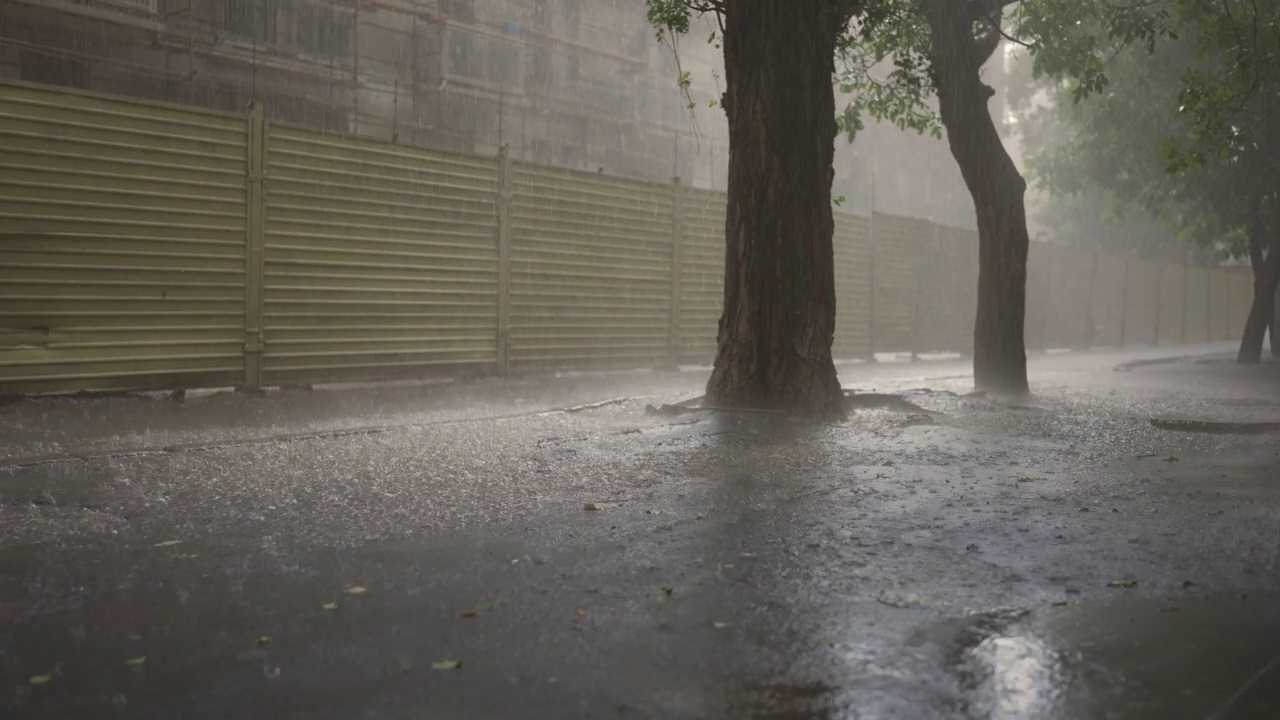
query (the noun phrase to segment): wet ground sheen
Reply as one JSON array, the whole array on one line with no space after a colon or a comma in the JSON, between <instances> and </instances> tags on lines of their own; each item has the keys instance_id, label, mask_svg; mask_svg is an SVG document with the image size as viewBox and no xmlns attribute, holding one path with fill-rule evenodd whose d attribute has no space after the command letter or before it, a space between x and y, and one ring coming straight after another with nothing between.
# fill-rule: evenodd
<instances>
[{"instance_id":1,"label":"wet ground sheen","mask_svg":"<svg viewBox=\"0 0 1280 720\"><path fill-rule=\"evenodd\" d=\"M850 365L840 371L855 408L844 423L814 423L761 414L645 411L695 397L705 375L656 373L430 387L362 388L198 397L40 400L0 409L0 713L6 718L1241 718L1280 718L1280 436L1259 426L1280 421L1280 365L1237 369L1214 347L1041 356L1031 359L1034 397L1014 401L972 396L962 363Z\"/></svg>"}]
</instances>

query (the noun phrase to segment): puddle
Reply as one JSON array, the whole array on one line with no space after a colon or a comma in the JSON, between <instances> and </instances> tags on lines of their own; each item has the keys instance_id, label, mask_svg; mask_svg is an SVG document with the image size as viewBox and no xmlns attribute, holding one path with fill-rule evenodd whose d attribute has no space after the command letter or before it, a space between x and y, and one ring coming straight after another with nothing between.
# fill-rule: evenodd
<instances>
[{"instance_id":1,"label":"puddle","mask_svg":"<svg viewBox=\"0 0 1280 720\"><path fill-rule=\"evenodd\" d=\"M845 396L846 408L851 410L862 409L884 409L912 413L924 413L929 412L922 407L910 401L899 395L876 393L859 393L846 391Z\"/></svg>"},{"instance_id":2,"label":"puddle","mask_svg":"<svg viewBox=\"0 0 1280 720\"><path fill-rule=\"evenodd\" d=\"M1150 419L1150 424L1158 429L1183 432L1224 435L1251 435L1274 434L1280 433L1280 422L1222 422L1187 420Z\"/></svg>"},{"instance_id":3,"label":"puddle","mask_svg":"<svg viewBox=\"0 0 1280 720\"><path fill-rule=\"evenodd\" d=\"M1021 616L1015 613L990 613L943 624L922 633L927 642L941 642L943 662L959 688L964 715L975 718L1165 720L1172 718L1231 720L1280 718L1280 597L1198 596L1190 592L1160 597L1132 596L1039 611Z\"/></svg>"}]
</instances>

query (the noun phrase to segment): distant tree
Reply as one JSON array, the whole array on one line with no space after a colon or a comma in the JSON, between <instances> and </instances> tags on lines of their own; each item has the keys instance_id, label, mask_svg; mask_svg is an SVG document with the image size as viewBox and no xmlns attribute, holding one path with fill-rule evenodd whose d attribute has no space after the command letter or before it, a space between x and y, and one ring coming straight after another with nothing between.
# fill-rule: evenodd
<instances>
[{"instance_id":1,"label":"distant tree","mask_svg":"<svg viewBox=\"0 0 1280 720\"><path fill-rule=\"evenodd\" d=\"M1267 326L1272 325L1272 353L1280 355L1274 324L1277 287L1280 283L1280 121L1280 4L1277 0L1202 2L1179 0L1173 34L1160 42L1148 60L1145 50L1116 46L1108 86L1081 102L1072 102L1076 87L1068 81L1057 84L1053 112L1063 131L1034 157L1032 167L1039 183L1060 196L1104 192L1167 220L1190 243L1225 257L1249 257L1254 276L1254 295L1238 355L1240 363L1258 363Z\"/></svg>"},{"instance_id":2,"label":"distant tree","mask_svg":"<svg viewBox=\"0 0 1280 720\"><path fill-rule=\"evenodd\" d=\"M922 132L939 133L944 128L950 148L974 202L979 236L978 306L974 334L974 376L977 389L1024 393L1028 388L1024 334L1026 266L1029 245L1025 201L1026 182L1004 146L1001 129L987 105L996 92L982 80L983 67L1005 40L1029 48L1038 74L1053 71L1076 79L1082 95L1106 85L1106 66L1096 39L1101 34L1123 44L1154 39L1162 30L1167 16L1126 0L884 0L867 9L851 42L841 47L842 89L857 96L842 115L842 126L852 136L863 127L864 114ZM887 60L893 68L880 76L872 70ZM936 96L937 114L929 102Z\"/></svg>"},{"instance_id":3,"label":"distant tree","mask_svg":"<svg viewBox=\"0 0 1280 720\"><path fill-rule=\"evenodd\" d=\"M1061 191L1049 186L1044 175L1037 172L1037 161L1066 142L1070 131L1060 116L1073 101L1060 91L1060 83L1052 78L1032 76L1032 63L1024 52L1013 52L1010 56L1005 78L1004 98L1009 121L1005 136L1017 141L1028 168L1027 180L1037 192L1028 196L1028 217L1032 238L1104 251L1111 254L1160 259L1184 256L1186 248L1170 218L1152 213L1148 209L1101 184L1090 182L1074 191ZM1198 258L1210 258L1211 252L1196 253Z\"/></svg>"}]
</instances>

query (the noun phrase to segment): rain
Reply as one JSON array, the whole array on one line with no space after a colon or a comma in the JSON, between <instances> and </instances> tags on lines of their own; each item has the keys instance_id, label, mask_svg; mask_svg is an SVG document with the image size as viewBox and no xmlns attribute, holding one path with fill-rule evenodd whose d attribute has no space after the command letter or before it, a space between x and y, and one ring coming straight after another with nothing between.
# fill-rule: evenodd
<instances>
[{"instance_id":1,"label":"rain","mask_svg":"<svg viewBox=\"0 0 1280 720\"><path fill-rule=\"evenodd\" d=\"M0 4L0 715L6 718L1000 718L1273 718L1280 714L1280 257L1274 97L1280 97L1280 2L971 0L9 0Z\"/></svg>"}]
</instances>

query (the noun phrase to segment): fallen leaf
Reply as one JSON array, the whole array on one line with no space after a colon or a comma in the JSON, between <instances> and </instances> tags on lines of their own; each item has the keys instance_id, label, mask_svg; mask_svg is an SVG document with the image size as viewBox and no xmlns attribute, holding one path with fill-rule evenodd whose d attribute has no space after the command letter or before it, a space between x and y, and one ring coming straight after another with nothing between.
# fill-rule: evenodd
<instances>
[{"instance_id":1,"label":"fallen leaf","mask_svg":"<svg viewBox=\"0 0 1280 720\"><path fill-rule=\"evenodd\" d=\"M715 629L723 629L728 627L728 623L717 621L712 623Z\"/></svg>"},{"instance_id":2,"label":"fallen leaf","mask_svg":"<svg viewBox=\"0 0 1280 720\"><path fill-rule=\"evenodd\" d=\"M1129 579L1118 579L1107 582L1108 587L1119 588L1130 588L1138 586L1138 580Z\"/></svg>"},{"instance_id":3,"label":"fallen leaf","mask_svg":"<svg viewBox=\"0 0 1280 720\"><path fill-rule=\"evenodd\" d=\"M126 660L125 663L128 666L141 666L146 663L147 657L145 656L139 656Z\"/></svg>"},{"instance_id":4,"label":"fallen leaf","mask_svg":"<svg viewBox=\"0 0 1280 720\"><path fill-rule=\"evenodd\" d=\"M577 616L581 617L585 617L586 613L586 611L582 609L577 609L575 612Z\"/></svg>"},{"instance_id":5,"label":"fallen leaf","mask_svg":"<svg viewBox=\"0 0 1280 720\"><path fill-rule=\"evenodd\" d=\"M340 607L336 601L326 603L322 606L324 610L335 611Z\"/></svg>"},{"instance_id":6,"label":"fallen leaf","mask_svg":"<svg viewBox=\"0 0 1280 720\"><path fill-rule=\"evenodd\" d=\"M354 586L346 590L347 594L354 595L361 595L367 593L367 588L360 586Z\"/></svg>"},{"instance_id":7,"label":"fallen leaf","mask_svg":"<svg viewBox=\"0 0 1280 720\"><path fill-rule=\"evenodd\" d=\"M475 618L478 614L476 610L468 610L460 613L460 617L468 619Z\"/></svg>"},{"instance_id":8,"label":"fallen leaf","mask_svg":"<svg viewBox=\"0 0 1280 720\"><path fill-rule=\"evenodd\" d=\"M462 666L462 661L450 659L447 659L432 663L432 668L441 671L450 671L460 669Z\"/></svg>"},{"instance_id":9,"label":"fallen leaf","mask_svg":"<svg viewBox=\"0 0 1280 720\"><path fill-rule=\"evenodd\" d=\"M256 642L260 645L266 645L271 643L271 636L260 636Z\"/></svg>"},{"instance_id":10,"label":"fallen leaf","mask_svg":"<svg viewBox=\"0 0 1280 720\"><path fill-rule=\"evenodd\" d=\"M159 548L160 547L166 547L178 545L183 541L180 540L169 540L154 544L153 547Z\"/></svg>"},{"instance_id":11,"label":"fallen leaf","mask_svg":"<svg viewBox=\"0 0 1280 720\"><path fill-rule=\"evenodd\" d=\"M658 515L663 512L659 509L655 508L651 508L647 510L646 509L646 513L652 515Z\"/></svg>"},{"instance_id":12,"label":"fallen leaf","mask_svg":"<svg viewBox=\"0 0 1280 720\"><path fill-rule=\"evenodd\" d=\"M584 510L589 511L601 511L621 507L622 503L596 503L586 503L584 506Z\"/></svg>"},{"instance_id":13,"label":"fallen leaf","mask_svg":"<svg viewBox=\"0 0 1280 720\"><path fill-rule=\"evenodd\" d=\"M52 675L36 675L29 678L29 683L33 685L41 685L46 684L52 680Z\"/></svg>"}]
</instances>

